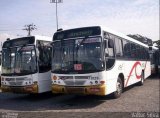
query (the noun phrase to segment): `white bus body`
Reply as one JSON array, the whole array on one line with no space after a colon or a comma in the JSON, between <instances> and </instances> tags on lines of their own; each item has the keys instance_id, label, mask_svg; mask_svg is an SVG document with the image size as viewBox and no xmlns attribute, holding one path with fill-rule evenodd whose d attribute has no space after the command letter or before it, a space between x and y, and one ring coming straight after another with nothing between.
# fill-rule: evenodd
<instances>
[{"instance_id":1,"label":"white bus body","mask_svg":"<svg viewBox=\"0 0 160 118\"><path fill-rule=\"evenodd\" d=\"M40 36L36 35L34 36L17 38L4 42L2 50L2 82L1 80L2 88L2 92L26 93L32 94L35 93L41 93L49 91L51 91L51 79L50 81L51 73L51 47L50 43L51 43L52 38L44 36Z\"/></svg>"},{"instance_id":2,"label":"white bus body","mask_svg":"<svg viewBox=\"0 0 160 118\"><path fill-rule=\"evenodd\" d=\"M84 94L103 95L107 95L114 92L115 97L119 97L121 93L123 88L131 85L135 83L140 82L142 85L144 80L151 74L151 68L149 58L148 50L148 46L125 35L118 33L107 28L103 28L99 26L93 27L87 27L68 30L60 31L54 34L53 40L52 67L52 93L69 93Z\"/></svg>"}]
</instances>

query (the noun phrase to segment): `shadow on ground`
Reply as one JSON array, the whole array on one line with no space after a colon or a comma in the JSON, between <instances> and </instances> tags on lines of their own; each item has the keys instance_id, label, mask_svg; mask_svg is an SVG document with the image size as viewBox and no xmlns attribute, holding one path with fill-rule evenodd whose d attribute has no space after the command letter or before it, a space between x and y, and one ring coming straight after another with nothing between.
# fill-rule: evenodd
<instances>
[{"instance_id":1,"label":"shadow on ground","mask_svg":"<svg viewBox=\"0 0 160 118\"><path fill-rule=\"evenodd\" d=\"M113 99L109 96L105 97L101 97L104 99L100 99L102 98L98 96L92 96L74 95L54 95L50 93L48 93L37 95L29 95L23 94L23 95L8 93L0 93L0 111L2 110L6 110L25 111L34 111L53 110L62 110L73 109L77 109L92 108L97 106L108 100Z\"/></svg>"}]
</instances>

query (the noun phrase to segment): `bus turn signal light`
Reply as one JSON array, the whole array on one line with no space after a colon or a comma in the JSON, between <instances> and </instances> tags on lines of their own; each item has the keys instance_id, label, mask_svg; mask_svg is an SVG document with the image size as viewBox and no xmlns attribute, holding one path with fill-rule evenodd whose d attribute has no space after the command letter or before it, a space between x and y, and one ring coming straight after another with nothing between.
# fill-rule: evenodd
<instances>
[{"instance_id":1,"label":"bus turn signal light","mask_svg":"<svg viewBox=\"0 0 160 118\"><path fill-rule=\"evenodd\" d=\"M55 76L54 75L52 79L54 80L57 80L57 77Z\"/></svg>"},{"instance_id":2,"label":"bus turn signal light","mask_svg":"<svg viewBox=\"0 0 160 118\"><path fill-rule=\"evenodd\" d=\"M101 84L105 84L105 81L100 81Z\"/></svg>"}]
</instances>

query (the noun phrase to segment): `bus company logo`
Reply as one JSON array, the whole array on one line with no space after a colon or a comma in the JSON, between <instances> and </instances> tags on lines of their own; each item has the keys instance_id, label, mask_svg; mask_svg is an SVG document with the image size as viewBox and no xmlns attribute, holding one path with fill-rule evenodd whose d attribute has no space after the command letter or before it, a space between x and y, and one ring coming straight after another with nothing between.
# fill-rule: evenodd
<instances>
[{"instance_id":1,"label":"bus company logo","mask_svg":"<svg viewBox=\"0 0 160 118\"><path fill-rule=\"evenodd\" d=\"M130 72L125 85L126 87L131 76L135 69L135 74L137 79L140 79L141 77L141 75L137 75L137 73L136 69L138 65L141 66L141 63L140 62L136 62L133 66Z\"/></svg>"}]
</instances>

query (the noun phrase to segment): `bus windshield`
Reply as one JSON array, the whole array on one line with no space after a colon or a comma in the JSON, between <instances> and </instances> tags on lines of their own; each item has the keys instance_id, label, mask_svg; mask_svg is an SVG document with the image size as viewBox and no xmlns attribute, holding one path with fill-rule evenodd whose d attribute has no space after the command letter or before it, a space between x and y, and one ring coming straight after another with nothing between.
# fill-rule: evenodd
<instances>
[{"instance_id":1,"label":"bus windshield","mask_svg":"<svg viewBox=\"0 0 160 118\"><path fill-rule=\"evenodd\" d=\"M93 37L91 38L70 39L68 40L57 41L53 43L53 52L52 57L53 55L52 62L52 72L57 73L81 73L96 72L102 70L104 67L102 57L102 52L103 52L101 47L102 43L101 44L102 40L101 37Z\"/></svg>"},{"instance_id":2,"label":"bus windshield","mask_svg":"<svg viewBox=\"0 0 160 118\"><path fill-rule=\"evenodd\" d=\"M21 47L5 48L3 49L2 54L3 58L2 59L2 75L25 75L33 73L35 73L37 69L36 68L36 62L35 47L33 46L23 46Z\"/></svg>"}]
</instances>

